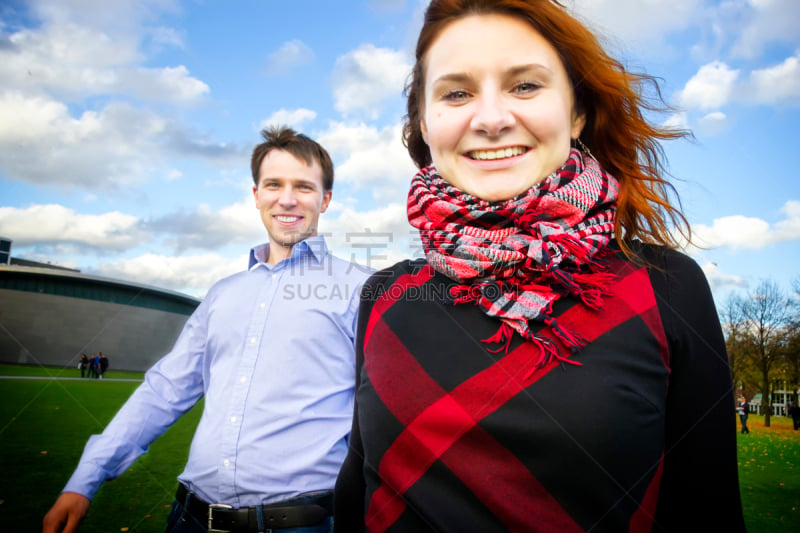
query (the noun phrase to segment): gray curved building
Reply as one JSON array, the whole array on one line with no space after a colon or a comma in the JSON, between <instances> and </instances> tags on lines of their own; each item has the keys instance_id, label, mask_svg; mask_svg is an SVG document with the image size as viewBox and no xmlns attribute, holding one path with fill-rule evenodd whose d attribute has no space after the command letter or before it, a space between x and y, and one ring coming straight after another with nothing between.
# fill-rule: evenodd
<instances>
[{"instance_id":1,"label":"gray curved building","mask_svg":"<svg viewBox=\"0 0 800 533\"><path fill-rule=\"evenodd\" d=\"M77 271L10 258L10 253L6 261L12 264L0 264L0 362L76 368L81 354L89 355L101 351L109 357L109 370L145 370L170 350L186 321L199 303L198 299L179 293L150 286L84 274Z\"/></svg>"}]
</instances>

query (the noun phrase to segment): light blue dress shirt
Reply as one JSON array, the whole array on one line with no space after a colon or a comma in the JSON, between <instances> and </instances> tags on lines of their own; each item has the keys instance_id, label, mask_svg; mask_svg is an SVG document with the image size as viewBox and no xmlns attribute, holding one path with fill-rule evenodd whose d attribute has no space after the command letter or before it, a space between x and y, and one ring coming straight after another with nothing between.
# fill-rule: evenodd
<instances>
[{"instance_id":1,"label":"light blue dress shirt","mask_svg":"<svg viewBox=\"0 0 800 533\"><path fill-rule=\"evenodd\" d=\"M178 479L205 501L245 507L291 498L305 492L332 489L345 456L353 406L355 329L361 286L371 272L365 267L333 257L320 235L294 245L291 257L273 266L267 265L268 244L251 249L250 269L216 282L188 321L171 351L146 372L144 381L101 434L90 437L77 468L64 490L80 493L91 499L104 481L121 475L172 423L204 396L204 410L192 442L188 462Z\"/></svg>"}]
</instances>

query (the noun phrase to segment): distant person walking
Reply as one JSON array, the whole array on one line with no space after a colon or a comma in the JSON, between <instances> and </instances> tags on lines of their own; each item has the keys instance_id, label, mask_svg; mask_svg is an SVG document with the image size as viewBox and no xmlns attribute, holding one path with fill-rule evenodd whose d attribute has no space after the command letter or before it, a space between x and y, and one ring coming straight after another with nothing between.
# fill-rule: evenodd
<instances>
[{"instance_id":1,"label":"distant person walking","mask_svg":"<svg viewBox=\"0 0 800 533\"><path fill-rule=\"evenodd\" d=\"M87 376L88 378L92 378L96 377L95 372L95 356L94 354L88 357L87 368Z\"/></svg>"},{"instance_id":2,"label":"distant person walking","mask_svg":"<svg viewBox=\"0 0 800 533\"><path fill-rule=\"evenodd\" d=\"M793 422L793 426L794 430L800 429L800 405L799 407L796 402L790 406L789 413L792 418Z\"/></svg>"},{"instance_id":3,"label":"distant person walking","mask_svg":"<svg viewBox=\"0 0 800 533\"><path fill-rule=\"evenodd\" d=\"M747 426L747 421L749 413L749 403L746 397L742 396L739 403L737 410L740 418L741 424L741 434L749 434L749 429Z\"/></svg>"},{"instance_id":4,"label":"distant person walking","mask_svg":"<svg viewBox=\"0 0 800 533\"><path fill-rule=\"evenodd\" d=\"M91 358L90 362L90 366L92 377L96 379L100 377L100 370L99 355L95 353Z\"/></svg>"},{"instance_id":5,"label":"distant person walking","mask_svg":"<svg viewBox=\"0 0 800 533\"><path fill-rule=\"evenodd\" d=\"M86 374L87 369L89 365L89 360L86 354L84 352L81 356L80 360L79 367L81 374L81 378L84 378Z\"/></svg>"},{"instance_id":6,"label":"distant person walking","mask_svg":"<svg viewBox=\"0 0 800 533\"><path fill-rule=\"evenodd\" d=\"M109 362L107 356L100 351L98 354L99 378L102 380L109 366Z\"/></svg>"}]
</instances>

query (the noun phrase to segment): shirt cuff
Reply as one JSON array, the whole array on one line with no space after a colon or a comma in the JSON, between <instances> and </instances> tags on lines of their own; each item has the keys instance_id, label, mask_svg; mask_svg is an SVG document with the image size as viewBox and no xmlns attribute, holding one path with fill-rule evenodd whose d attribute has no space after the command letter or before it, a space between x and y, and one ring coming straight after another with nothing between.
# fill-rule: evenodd
<instances>
[{"instance_id":1,"label":"shirt cuff","mask_svg":"<svg viewBox=\"0 0 800 533\"><path fill-rule=\"evenodd\" d=\"M62 492L74 492L85 496L91 500L107 477L105 472L102 469L91 463L80 463L64 488Z\"/></svg>"}]
</instances>

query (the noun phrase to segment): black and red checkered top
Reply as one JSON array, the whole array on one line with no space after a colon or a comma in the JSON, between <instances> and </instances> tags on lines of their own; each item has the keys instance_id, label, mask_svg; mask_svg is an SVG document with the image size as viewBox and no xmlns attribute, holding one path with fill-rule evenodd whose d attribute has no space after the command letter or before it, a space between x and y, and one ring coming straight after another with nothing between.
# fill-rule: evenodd
<instances>
[{"instance_id":1,"label":"black and red checkered top","mask_svg":"<svg viewBox=\"0 0 800 533\"><path fill-rule=\"evenodd\" d=\"M681 253L654 246L641 246L638 251L651 265L645 269L617 254L608 264L616 279L601 311L594 311L565 297L553 308L558 320L580 334L588 343L569 358L579 365L556 361L537 369L533 364L539 357L537 346L518 337L504 350L482 341L497 332L498 322L473 305L452 305L447 296L453 281L435 272L425 261L403 262L372 276L363 289L358 328L356 407L348 457L337 480L335 530L342 533L557 532L744 531L738 480L732 390L724 339L706 278L697 263ZM533 330L558 342L543 326L531 323Z\"/></svg>"}]
</instances>

